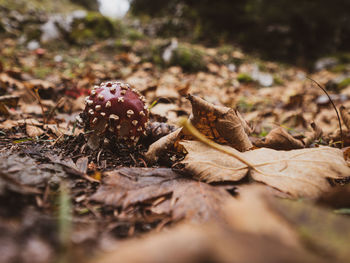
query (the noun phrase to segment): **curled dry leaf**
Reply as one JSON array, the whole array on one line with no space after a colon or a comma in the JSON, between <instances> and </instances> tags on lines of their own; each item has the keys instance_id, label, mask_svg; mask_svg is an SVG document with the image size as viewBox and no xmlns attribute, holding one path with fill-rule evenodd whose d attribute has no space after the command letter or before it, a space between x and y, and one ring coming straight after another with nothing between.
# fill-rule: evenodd
<instances>
[{"instance_id":1,"label":"curled dry leaf","mask_svg":"<svg viewBox=\"0 0 350 263\"><path fill-rule=\"evenodd\" d=\"M340 114L343 121L348 130L350 130L350 115L349 111L347 111L345 107L342 105L340 108Z\"/></svg>"},{"instance_id":2,"label":"curled dry leaf","mask_svg":"<svg viewBox=\"0 0 350 263\"><path fill-rule=\"evenodd\" d=\"M264 140L257 140L254 142L255 146L260 147L264 147L271 148L277 150L286 150L299 149L304 148L304 143L300 140L296 139L291 135L283 128L282 127L278 127L270 131Z\"/></svg>"},{"instance_id":3,"label":"curled dry leaf","mask_svg":"<svg viewBox=\"0 0 350 263\"><path fill-rule=\"evenodd\" d=\"M243 152L252 148L253 146L248 137L247 133L250 133L250 128L238 112L230 108L214 105L196 96L188 95L188 98L192 105L192 111L193 115L191 119L191 123L203 134L208 138L223 144L227 144L236 149Z\"/></svg>"},{"instance_id":4,"label":"curled dry leaf","mask_svg":"<svg viewBox=\"0 0 350 263\"><path fill-rule=\"evenodd\" d=\"M151 205L150 211L159 215L159 213L172 215L172 220L188 219L193 222L202 222L214 219L218 220L223 210L222 204L233 197L224 189L182 177L170 169L166 168L121 168L121 169L105 173L106 177L103 181L101 186L94 196L92 196L92 200L117 207L121 207L124 209L130 206L134 206L140 203ZM162 202L152 202L161 197L165 197Z\"/></svg>"},{"instance_id":5,"label":"curled dry leaf","mask_svg":"<svg viewBox=\"0 0 350 263\"><path fill-rule=\"evenodd\" d=\"M270 131L267 136L263 139L258 139L254 141L254 145L258 147L262 147L271 148L277 150L284 150L301 149L310 146L313 142L321 137L323 133L321 128L313 122L311 125L313 131L308 134L304 140L300 140L295 138L291 135L282 127L278 127Z\"/></svg>"},{"instance_id":6,"label":"curled dry leaf","mask_svg":"<svg viewBox=\"0 0 350 263\"><path fill-rule=\"evenodd\" d=\"M342 151L338 149L329 147L324 147L309 149L303 149L287 151L278 151L271 149L263 148L242 153L235 151L234 154L240 154L244 160L248 160L253 165L255 169L248 169L247 165L243 163L234 157L211 148L203 143L195 141L185 141L181 143L188 153L185 158L181 163L185 165L185 169L194 175L194 177L207 182L234 181L238 181L248 175L256 181L264 183L289 194L294 197L304 197L315 198L330 190L331 187L326 178L345 178L350 176L350 169L343 157ZM235 150L228 146L223 146L229 151Z\"/></svg>"},{"instance_id":7,"label":"curled dry leaf","mask_svg":"<svg viewBox=\"0 0 350 263\"><path fill-rule=\"evenodd\" d=\"M35 137L43 135L45 132L40 128L34 125L28 124L26 124L26 132L29 137Z\"/></svg>"},{"instance_id":8,"label":"curled dry leaf","mask_svg":"<svg viewBox=\"0 0 350 263\"><path fill-rule=\"evenodd\" d=\"M216 106L196 96L188 95L188 98L192 105L192 112L191 123L202 133L208 138L220 143L229 145L240 151L245 151L251 149L253 146L248 136L251 131L248 125L239 112L227 107ZM178 142L182 139L192 139L192 136L181 129L179 129L160 139L151 145L148 151L145 155L146 159L151 163L156 162L161 154L174 146L176 150L181 151L182 147L178 147Z\"/></svg>"},{"instance_id":9,"label":"curled dry leaf","mask_svg":"<svg viewBox=\"0 0 350 263\"><path fill-rule=\"evenodd\" d=\"M310 146L313 142L321 138L323 134L323 132L321 128L317 125L315 125L317 124L313 122L312 121L311 126L313 130L312 132L308 134L304 140L305 147L306 147Z\"/></svg>"},{"instance_id":10,"label":"curled dry leaf","mask_svg":"<svg viewBox=\"0 0 350 263\"><path fill-rule=\"evenodd\" d=\"M181 137L181 128L178 129L161 138L155 142L150 146L148 150L145 154L145 158L151 163L155 163L159 158L161 156L167 151L175 146L177 141L179 141Z\"/></svg>"}]
</instances>

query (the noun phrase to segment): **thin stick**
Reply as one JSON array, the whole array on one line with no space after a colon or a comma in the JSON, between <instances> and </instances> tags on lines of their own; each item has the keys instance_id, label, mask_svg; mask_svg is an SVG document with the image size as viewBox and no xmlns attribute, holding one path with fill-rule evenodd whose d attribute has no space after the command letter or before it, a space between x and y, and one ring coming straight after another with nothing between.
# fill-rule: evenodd
<instances>
[{"instance_id":1,"label":"thin stick","mask_svg":"<svg viewBox=\"0 0 350 263\"><path fill-rule=\"evenodd\" d=\"M342 126L340 118L339 113L333 101L327 91L317 82L311 78L307 77L305 77L315 83L327 96L331 103L334 108L335 111L337 115L340 131L341 143L341 148L343 148L344 144L342 128Z\"/></svg>"}]
</instances>

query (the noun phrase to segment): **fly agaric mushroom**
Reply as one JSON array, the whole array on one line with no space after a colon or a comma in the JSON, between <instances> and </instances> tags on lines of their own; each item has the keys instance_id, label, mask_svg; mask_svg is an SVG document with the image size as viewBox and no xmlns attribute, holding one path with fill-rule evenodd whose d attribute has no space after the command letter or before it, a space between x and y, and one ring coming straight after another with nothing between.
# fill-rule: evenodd
<instances>
[{"instance_id":1,"label":"fly agaric mushroom","mask_svg":"<svg viewBox=\"0 0 350 263\"><path fill-rule=\"evenodd\" d=\"M86 130L92 130L95 141L102 138L111 139L114 135L117 140L125 143L129 146L136 145L140 137L141 136L146 134L146 129L148 121L148 110L145 104L145 98L136 89L132 89L129 85L121 82L106 82L94 87L91 91L90 96L86 97L85 102L86 106L82 115Z\"/></svg>"}]
</instances>

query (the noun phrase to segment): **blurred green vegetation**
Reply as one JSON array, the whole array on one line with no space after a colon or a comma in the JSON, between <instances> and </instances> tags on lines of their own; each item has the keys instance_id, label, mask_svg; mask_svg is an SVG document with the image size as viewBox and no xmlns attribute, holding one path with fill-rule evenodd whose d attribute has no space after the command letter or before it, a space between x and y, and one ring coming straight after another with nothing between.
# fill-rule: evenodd
<instances>
[{"instance_id":1,"label":"blurred green vegetation","mask_svg":"<svg viewBox=\"0 0 350 263\"><path fill-rule=\"evenodd\" d=\"M92 42L96 39L103 39L111 37L116 33L122 29L114 27L113 23L108 18L103 16L99 13L95 12L88 12L86 16L80 19L75 19L72 25L72 28L69 34L71 41L78 44L83 44L87 43Z\"/></svg>"},{"instance_id":2,"label":"blurred green vegetation","mask_svg":"<svg viewBox=\"0 0 350 263\"><path fill-rule=\"evenodd\" d=\"M168 37L170 35L169 31L173 30L172 35L180 37L186 34L184 24L187 28L187 35L193 39L215 44L231 40L251 51L259 51L265 58L278 59L301 64L325 55L337 52L350 50L350 1L344 0L336 0L332 1L324 0L237 0L233 1L225 0L218 0L214 2L207 0L198 1L190 0L171 0L167 1L155 0L133 0L131 9L134 14L139 16L160 17L165 21L163 29L158 31L159 35L165 32Z\"/></svg>"}]
</instances>

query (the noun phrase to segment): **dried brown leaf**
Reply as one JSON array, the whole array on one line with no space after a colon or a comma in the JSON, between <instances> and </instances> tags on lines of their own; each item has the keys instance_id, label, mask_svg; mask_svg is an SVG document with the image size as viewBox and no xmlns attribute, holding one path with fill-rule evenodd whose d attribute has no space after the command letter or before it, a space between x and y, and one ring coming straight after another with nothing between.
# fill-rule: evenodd
<instances>
[{"instance_id":1,"label":"dried brown leaf","mask_svg":"<svg viewBox=\"0 0 350 263\"><path fill-rule=\"evenodd\" d=\"M207 137L217 142L229 145L241 151L245 151L253 147L253 146L248 137L247 133L251 132L250 128L243 118L238 112L226 107L218 106L213 105L198 97L190 95L188 97L192 105L193 114L191 118L191 123ZM151 163L156 162L162 154L172 148L178 151L182 152L182 147L179 147L178 142L182 139L192 139L192 136L181 129L179 129L156 141L150 146L148 151L145 155L146 159Z\"/></svg>"},{"instance_id":2,"label":"dried brown leaf","mask_svg":"<svg viewBox=\"0 0 350 263\"><path fill-rule=\"evenodd\" d=\"M188 95L188 99L191 101L193 115L191 119L192 124L203 134L210 139L223 144L227 144L240 151L247 151L253 147L248 137L247 133L249 133L249 127L237 111L230 108L214 105L196 96Z\"/></svg>"},{"instance_id":3,"label":"dried brown leaf","mask_svg":"<svg viewBox=\"0 0 350 263\"><path fill-rule=\"evenodd\" d=\"M18 122L17 121L8 119L9 120L3 121L5 122L0 123L0 129L8 130L12 130L11 129L18 126Z\"/></svg>"},{"instance_id":4,"label":"dried brown leaf","mask_svg":"<svg viewBox=\"0 0 350 263\"><path fill-rule=\"evenodd\" d=\"M343 121L348 130L350 130L350 114L348 110L342 105L340 108L340 114Z\"/></svg>"},{"instance_id":5,"label":"dried brown leaf","mask_svg":"<svg viewBox=\"0 0 350 263\"><path fill-rule=\"evenodd\" d=\"M293 226L296 231L304 241L306 243L310 245L316 253L321 254L330 262L349 262L350 252L349 248L350 240L350 221L346 217L337 214L330 210L318 207L312 203L291 201L292 200L275 200L274 204L274 209Z\"/></svg>"},{"instance_id":6,"label":"dried brown leaf","mask_svg":"<svg viewBox=\"0 0 350 263\"><path fill-rule=\"evenodd\" d=\"M170 149L172 149L176 143L176 142L180 140L181 136L181 131L182 129L180 128L169 134L161 138L157 141L152 144L149 148L145 155L146 159L151 163L155 163L159 158L163 154Z\"/></svg>"},{"instance_id":7,"label":"dried brown leaf","mask_svg":"<svg viewBox=\"0 0 350 263\"><path fill-rule=\"evenodd\" d=\"M172 229L158 233L153 233L141 239L135 239L119 243L115 247L95 258L90 262L105 263L123 262L138 263L175 263L179 262L186 263L216 262L233 263L237 262L256 263L277 263L281 262L290 263L311 263L309 262L325 263L326 261L321 258L315 256L305 250L292 248L287 246L272 238L264 236L258 236L222 228L214 225L206 225L202 226L187 224L182 224Z\"/></svg>"},{"instance_id":8,"label":"dried brown leaf","mask_svg":"<svg viewBox=\"0 0 350 263\"><path fill-rule=\"evenodd\" d=\"M45 133L42 129L34 125L28 124L26 126L26 131L27 135L31 137L35 137L40 136Z\"/></svg>"},{"instance_id":9,"label":"dried brown leaf","mask_svg":"<svg viewBox=\"0 0 350 263\"><path fill-rule=\"evenodd\" d=\"M230 181L237 181L249 174L251 178L259 182L262 182L295 197L303 197L315 198L330 190L331 187L326 178L345 178L350 176L350 169L344 159L341 150L335 148L327 147L286 151L278 151L271 149L265 148L249 151L243 153L235 152L235 154L239 154L255 166L258 170L248 169L246 165L229 155L215 150L200 142L194 141L185 141L181 143L188 153L184 160L181 163L185 165L185 169L193 174L195 178L209 182ZM224 146L229 151L233 150L228 146Z\"/></svg>"},{"instance_id":10,"label":"dried brown leaf","mask_svg":"<svg viewBox=\"0 0 350 263\"><path fill-rule=\"evenodd\" d=\"M317 125L313 122L312 121L311 126L314 132L309 133L304 140L305 146L306 147L310 146L313 142L321 138L321 137L323 133L322 129Z\"/></svg>"},{"instance_id":11,"label":"dried brown leaf","mask_svg":"<svg viewBox=\"0 0 350 263\"><path fill-rule=\"evenodd\" d=\"M214 219L219 220L223 210L222 204L231 198L230 194L224 189L182 177L170 169L166 168L124 168L105 173L106 177L98 191L93 195L92 200L119 207L126 208L141 203L146 204L153 203L151 210L155 211L159 210L167 214L171 214L173 220L187 219L193 222L202 222ZM152 202L160 197L166 197L162 203ZM170 202L163 203L168 199Z\"/></svg>"},{"instance_id":12,"label":"dried brown leaf","mask_svg":"<svg viewBox=\"0 0 350 263\"><path fill-rule=\"evenodd\" d=\"M270 148L277 150L286 150L299 149L304 148L304 143L300 140L295 139L293 136L288 133L285 129L281 127L278 127L270 131L264 140L258 140L254 142L255 146L259 147L263 147Z\"/></svg>"},{"instance_id":13,"label":"dried brown leaf","mask_svg":"<svg viewBox=\"0 0 350 263\"><path fill-rule=\"evenodd\" d=\"M274 194L278 191L273 192L271 188L270 189L257 184L251 184L253 185L240 186L237 191L238 193L238 198L226 203L226 221L232 228L252 234L273 236L285 244L294 247L299 247L299 242L297 236L291 226L284 220L280 216L274 209L271 204L271 200L275 200Z\"/></svg>"},{"instance_id":14,"label":"dried brown leaf","mask_svg":"<svg viewBox=\"0 0 350 263\"><path fill-rule=\"evenodd\" d=\"M6 95L4 96L0 96L0 102L9 107L13 107L13 108L17 107L19 99L19 96L10 95Z\"/></svg>"}]
</instances>

